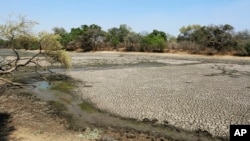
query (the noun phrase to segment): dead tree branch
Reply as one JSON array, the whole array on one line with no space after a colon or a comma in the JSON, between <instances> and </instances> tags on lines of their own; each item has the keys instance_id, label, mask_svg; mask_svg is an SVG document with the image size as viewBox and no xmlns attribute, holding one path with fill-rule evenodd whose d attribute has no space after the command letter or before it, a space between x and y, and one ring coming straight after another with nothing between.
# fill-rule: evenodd
<instances>
[{"instance_id":1,"label":"dead tree branch","mask_svg":"<svg viewBox=\"0 0 250 141\"><path fill-rule=\"evenodd\" d=\"M13 82L11 81L0 77L0 80L15 86L17 86L21 88L28 86L36 87L36 85L28 84L23 84L15 82Z\"/></svg>"}]
</instances>

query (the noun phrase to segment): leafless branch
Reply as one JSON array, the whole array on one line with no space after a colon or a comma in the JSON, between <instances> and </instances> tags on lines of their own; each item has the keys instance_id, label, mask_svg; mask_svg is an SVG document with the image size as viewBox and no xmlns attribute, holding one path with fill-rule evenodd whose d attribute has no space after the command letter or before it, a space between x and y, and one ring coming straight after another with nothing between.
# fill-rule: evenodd
<instances>
[{"instance_id":1,"label":"leafless branch","mask_svg":"<svg viewBox=\"0 0 250 141\"><path fill-rule=\"evenodd\" d=\"M0 77L0 80L15 86L17 86L21 88L27 86L31 86L36 87L36 85L28 84L24 84L13 82L11 81Z\"/></svg>"}]
</instances>

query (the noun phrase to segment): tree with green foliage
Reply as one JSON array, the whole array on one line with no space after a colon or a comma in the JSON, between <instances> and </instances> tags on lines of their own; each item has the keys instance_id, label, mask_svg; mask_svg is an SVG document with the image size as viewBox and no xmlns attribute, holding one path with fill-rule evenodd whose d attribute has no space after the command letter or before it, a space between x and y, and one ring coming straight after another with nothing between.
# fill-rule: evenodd
<instances>
[{"instance_id":1,"label":"tree with green foliage","mask_svg":"<svg viewBox=\"0 0 250 141\"><path fill-rule=\"evenodd\" d=\"M55 27L52 29L54 32L54 34L57 34L61 36L60 41L64 48L66 48L68 43L72 40L72 39L67 31L62 27Z\"/></svg>"},{"instance_id":2,"label":"tree with green foliage","mask_svg":"<svg viewBox=\"0 0 250 141\"><path fill-rule=\"evenodd\" d=\"M240 31L236 33L235 37L238 41L243 40L245 41L250 40L250 31L246 29L247 30Z\"/></svg>"},{"instance_id":3,"label":"tree with green foliage","mask_svg":"<svg viewBox=\"0 0 250 141\"><path fill-rule=\"evenodd\" d=\"M62 27L55 27L52 29L54 32L54 34L57 34L61 36L67 33L65 29Z\"/></svg>"},{"instance_id":4,"label":"tree with green foliage","mask_svg":"<svg viewBox=\"0 0 250 141\"><path fill-rule=\"evenodd\" d=\"M207 27L207 30L209 34L208 36L207 34L208 38L208 42L207 46L209 47L213 47L216 50L220 52L228 51L234 48L237 44L237 42L233 39L232 32L234 28L230 25L226 24L224 25L216 26L212 25Z\"/></svg>"},{"instance_id":5,"label":"tree with green foliage","mask_svg":"<svg viewBox=\"0 0 250 141\"><path fill-rule=\"evenodd\" d=\"M189 41L193 42L196 41L196 37L195 35L197 34L195 34L197 31L198 30L202 27L201 26L197 24L192 24L194 25L183 26L179 29L180 33L178 36L177 40L178 42L183 41Z\"/></svg>"},{"instance_id":6,"label":"tree with green foliage","mask_svg":"<svg viewBox=\"0 0 250 141\"><path fill-rule=\"evenodd\" d=\"M120 32L119 28L114 27L110 29L108 29L107 37L107 41L109 41L114 48L115 46L115 48L121 43L120 38Z\"/></svg>"},{"instance_id":7,"label":"tree with green foliage","mask_svg":"<svg viewBox=\"0 0 250 141\"><path fill-rule=\"evenodd\" d=\"M62 46L60 42L58 40L60 36L48 33L41 33L38 37L33 35L32 30L33 26L37 24L36 22L28 20L24 17L20 15L17 19L13 20L9 20L4 24L0 25L0 38L4 40L7 40L8 42L7 46L11 49L15 55L14 59L8 60L3 59L0 63L0 75L5 74L12 73L18 70L18 68L27 66L29 64L33 64L37 67L43 66L41 65L38 57L45 57L56 61L60 63L67 68L71 67L69 55L63 50L62 51ZM14 41L20 37L25 38L31 38L35 40L39 43L39 51L34 55L30 57L21 57L14 43Z\"/></svg>"},{"instance_id":8,"label":"tree with green foliage","mask_svg":"<svg viewBox=\"0 0 250 141\"><path fill-rule=\"evenodd\" d=\"M64 67L69 68L71 67L71 61L70 57L66 51L64 50L62 45L59 41L61 37L58 35L53 34L46 32L40 32L38 37L38 41L40 46L40 54L45 56L50 63L56 62L60 62Z\"/></svg>"},{"instance_id":9,"label":"tree with green foliage","mask_svg":"<svg viewBox=\"0 0 250 141\"><path fill-rule=\"evenodd\" d=\"M109 29L107 35L107 41L109 41L110 42L112 46L116 48L119 44L123 44L125 47L127 44L127 36L128 36L130 32L132 32L131 28L125 24L122 24L118 27L120 28L114 27Z\"/></svg>"},{"instance_id":10,"label":"tree with green foliage","mask_svg":"<svg viewBox=\"0 0 250 141\"><path fill-rule=\"evenodd\" d=\"M55 28L54 32L55 34L58 33L61 37L61 43L69 50L74 50L79 47L83 49L84 51L97 50L98 47L101 42L103 42L105 34L101 27L100 26L95 24L90 24L92 25L81 25L81 27L76 28L72 28L70 32L68 33L64 33L66 32L61 33L61 29Z\"/></svg>"},{"instance_id":11,"label":"tree with green foliage","mask_svg":"<svg viewBox=\"0 0 250 141\"><path fill-rule=\"evenodd\" d=\"M140 51L140 45L142 41L142 37L143 38L139 33L131 32L126 36L125 41L127 42L126 46L126 50L129 51Z\"/></svg>"},{"instance_id":12,"label":"tree with green foliage","mask_svg":"<svg viewBox=\"0 0 250 141\"><path fill-rule=\"evenodd\" d=\"M126 44L126 39L129 33L131 32L131 28L125 24L121 24L119 27L119 32L118 37L119 35L119 41L122 43Z\"/></svg>"},{"instance_id":13,"label":"tree with green foliage","mask_svg":"<svg viewBox=\"0 0 250 141\"><path fill-rule=\"evenodd\" d=\"M237 33L236 34L234 37L238 44L237 45L236 51L240 52L236 54L238 55L245 56L250 56L250 31L248 30L243 30L245 31L241 31Z\"/></svg>"},{"instance_id":14,"label":"tree with green foliage","mask_svg":"<svg viewBox=\"0 0 250 141\"><path fill-rule=\"evenodd\" d=\"M99 44L103 42L104 40L104 34L105 36L104 32L100 26L95 24L90 24L92 25L87 26L89 25L83 25L82 27L83 33L80 38L81 38L82 44L82 48L86 51L93 50L97 50Z\"/></svg>"},{"instance_id":15,"label":"tree with green foliage","mask_svg":"<svg viewBox=\"0 0 250 141\"><path fill-rule=\"evenodd\" d=\"M149 34L151 35L149 36L155 37L153 36L157 36L162 37L166 42L167 40L167 34L165 32L157 30L153 30L153 32Z\"/></svg>"},{"instance_id":16,"label":"tree with green foliage","mask_svg":"<svg viewBox=\"0 0 250 141\"><path fill-rule=\"evenodd\" d=\"M143 38L142 40L141 51L158 52L163 52L166 47L166 39L167 41L166 33L165 33L162 31L153 30L153 32L144 37Z\"/></svg>"},{"instance_id":17,"label":"tree with green foliage","mask_svg":"<svg viewBox=\"0 0 250 141\"><path fill-rule=\"evenodd\" d=\"M244 44L243 45L243 50L244 48L243 52L244 54L242 55L250 56L250 41L249 41Z\"/></svg>"},{"instance_id":18,"label":"tree with green foliage","mask_svg":"<svg viewBox=\"0 0 250 141\"><path fill-rule=\"evenodd\" d=\"M0 40L0 48L6 48L8 43L7 44L8 41L1 39Z\"/></svg>"},{"instance_id":19,"label":"tree with green foliage","mask_svg":"<svg viewBox=\"0 0 250 141\"><path fill-rule=\"evenodd\" d=\"M213 25L207 26L193 25L185 26L180 28L180 33L177 39L178 42L182 42L184 41L194 43L198 45L200 51L206 48L211 48L219 52L223 52L232 50L237 44L233 37L233 30L234 28L230 25L226 24L224 25L218 25L220 26Z\"/></svg>"},{"instance_id":20,"label":"tree with green foliage","mask_svg":"<svg viewBox=\"0 0 250 141\"><path fill-rule=\"evenodd\" d=\"M18 49L32 50L36 50L39 49L39 44L37 40L37 39L30 37L22 36L18 36L20 37L15 38L13 42L15 43L13 43L17 50Z\"/></svg>"}]
</instances>

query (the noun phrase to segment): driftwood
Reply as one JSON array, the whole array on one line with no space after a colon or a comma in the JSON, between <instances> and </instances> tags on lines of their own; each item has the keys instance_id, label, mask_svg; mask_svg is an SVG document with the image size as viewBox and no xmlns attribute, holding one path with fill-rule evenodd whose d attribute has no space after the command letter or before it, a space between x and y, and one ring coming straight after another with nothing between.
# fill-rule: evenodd
<instances>
[{"instance_id":1,"label":"driftwood","mask_svg":"<svg viewBox=\"0 0 250 141\"><path fill-rule=\"evenodd\" d=\"M17 86L21 88L28 86L36 87L36 85L30 84L25 84L14 82L11 81L0 77L0 80L15 86Z\"/></svg>"},{"instance_id":2,"label":"driftwood","mask_svg":"<svg viewBox=\"0 0 250 141\"><path fill-rule=\"evenodd\" d=\"M8 74L12 74L12 72L17 70L19 67L23 67L29 65L27 64L33 63L37 66L41 66L38 64L39 63L32 60L34 59L41 54L42 54L41 47L40 48L39 52L33 56L23 63L22 64L18 64L18 62L23 59L21 59L19 54L14 47L12 49L15 54L16 58L5 64L1 64L0 75ZM35 85L29 84L23 84L15 82L13 82L7 79L5 79L1 77L0 76L0 80L15 86L17 86L21 88L23 87L30 86L36 87ZM4 69L5 66L10 66L6 69Z\"/></svg>"},{"instance_id":3,"label":"driftwood","mask_svg":"<svg viewBox=\"0 0 250 141\"><path fill-rule=\"evenodd\" d=\"M37 66L41 66L38 63L38 62L33 61L34 59L40 55L41 55L45 54L42 51L41 44L40 47L40 48L38 53L31 57L32 58L27 59L27 61L21 64L18 64L19 61L22 60L20 57L19 53L17 51L13 46L12 49L15 54L16 58L9 62L5 64L3 64L0 66L1 70L0 71L0 75L4 74L8 74L12 73L12 72L17 70L19 67L23 67L29 65L27 64L33 63ZM4 69L4 66L10 66L10 68L6 69Z\"/></svg>"},{"instance_id":4,"label":"driftwood","mask_svg":"<svg viewBox=\"0 0 250 141\"><path fill-rule=\"evenodd\" d=\"M14 58L8 60L1 57L0 58L0 81L10 84L14 86L22 87L27 86L33 86L35 85L17 83L12 81L11 80L1 76L10 74L14 74L19 68L27 66L30 64L34 64L35 68L35 70L38 74L37 68L39 67L43 67L38 63L40 62L39 57L42 56L46 58L47 61L49 57L53 60L57 59L56 61L62 62L63 59L59 58L58 54L60 53L56 52L61 49L61 45L59 41L58 40L60 36L58 35L51 34L44 32L38 33L40 34L36 37L32 34L32 30L33 26L37 24L37 22L28 20L23 16L19 16L16 21L10 20L12 19L7 20L5 24L0 24L0 39L3 39L7 41L6 47L10 49L11 49L14 54ZM20 37L34 38L39 48L39 52L30 57L22 57L19 53L15 46L15 40L19 38ZM45 69L47 70L46 66Z\"/></svg>"}]
</instances>

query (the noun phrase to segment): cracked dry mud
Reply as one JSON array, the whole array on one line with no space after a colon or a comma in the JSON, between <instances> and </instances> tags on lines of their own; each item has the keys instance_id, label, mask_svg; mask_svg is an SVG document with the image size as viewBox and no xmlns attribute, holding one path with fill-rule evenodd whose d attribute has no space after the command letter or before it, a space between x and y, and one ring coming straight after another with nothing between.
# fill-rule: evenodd
<instances>
[{"instance_id":1,"label":"cracked dry mud","mask_svg":"<svg viewBox=\"0 0 250 141\"><path fill-rule=\"evenodd\" d=\"M192 57L155 55L118 53L83 53L85 54L72 53L73 65L79 67L73 71L68 72L72 77L85 82L89 87L84 87L80 85L79 93L82 98L91 100L99 108L121 116L140 119L148 118L151 119L157 118L161 122L166 121L171 124L190 130L195 130L200 129L205 130L215 135L224 136L228 136L230 124L250 124L250 59L239 60L231 59L223 59L203 57Z\"/></svg>"}]
</instances>

